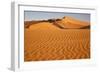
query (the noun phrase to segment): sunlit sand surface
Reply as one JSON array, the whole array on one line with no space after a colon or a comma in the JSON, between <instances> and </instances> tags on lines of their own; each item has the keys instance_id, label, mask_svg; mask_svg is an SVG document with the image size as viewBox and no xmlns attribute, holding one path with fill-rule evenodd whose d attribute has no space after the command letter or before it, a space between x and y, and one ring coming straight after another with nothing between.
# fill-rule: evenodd
<instances>
[{"instance_id":1,"label":"sunlit sand surface","mask_svg":"<svg viewBox=\"0 0 100 73\"><path fill-rule=\"evenodd\" d=\"M39 61L56 60L62 60L79 59L89 59L90 57L90 29L62 29L49 22L40 22L42 23L37 23L30 26L28 27L30 28L25 28L24 33L24 61ZM78 27L80 27L79 25Z\"/></svg>"}]
</instances>

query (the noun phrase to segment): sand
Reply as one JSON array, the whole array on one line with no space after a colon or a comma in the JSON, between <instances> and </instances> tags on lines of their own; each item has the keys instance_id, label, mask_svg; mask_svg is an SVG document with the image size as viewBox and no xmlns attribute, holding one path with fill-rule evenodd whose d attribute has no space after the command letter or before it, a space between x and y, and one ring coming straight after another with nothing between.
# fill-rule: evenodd
<instances>
[{"instance_id":1,"label":"sand","mask_svg":"<svg viewBox=\"0 0 100 73\"><path fill-rule=\"evenodd\" d=\"M42 23L37 23L32 25L28 28L29 29L25 28L24 33L24 61L39 61L56 60L62 60L79 59L89 59L90 57L90 29L61 29L57 27L51 23L47 22L40 22Z\"/></svg>"},{"instance_id":2,"label":"sand","mask_svg":"<svg viewBox=\"0 0 100 73\"><path fill-rule=\"evenodd\" d=\"M90 24L89 22L86 22L78 20L74 18L68 17L63 17L60 21L56 21L55 23L63 28L69 28L67 29L74 28L81 28L87 26L91 25Z\"/></svg>"},{"instance_id":3,"label":"sand","mask_svg":"<svg viewBox=\"0 0 100 73\"><path fill-rule=\"evenodd\" d=\"M25 30L25 61L30 61L45 60L55 60L70 59L74 59L89 58L90 56L90 37L89 39L90 35L90 30L88 29L81 29L77 30L73 29L65 30L60 31L62 30L49 30L45 29L47 30Z\"/></svg>"}]
</instances>

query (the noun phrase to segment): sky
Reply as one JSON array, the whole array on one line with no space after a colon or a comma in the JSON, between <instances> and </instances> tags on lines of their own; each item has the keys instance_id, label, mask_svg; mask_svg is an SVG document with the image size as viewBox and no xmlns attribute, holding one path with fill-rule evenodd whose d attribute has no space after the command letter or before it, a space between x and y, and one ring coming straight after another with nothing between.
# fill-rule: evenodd
<instances>
[{"instance_id":1,"label":"sky","mask_svg":"<svg viewBox=\"0 0 100 73\"><path fill-rule=\"evenodd\" d=\"M73 17L74 18L84 21L90 22L90 14L80 13L71 13L57 12L50 12L36 11L24 11L24 19L25 21L38 20L45 20L55 18L61 18L65 16Z\"/></svg>"}]
</instances>

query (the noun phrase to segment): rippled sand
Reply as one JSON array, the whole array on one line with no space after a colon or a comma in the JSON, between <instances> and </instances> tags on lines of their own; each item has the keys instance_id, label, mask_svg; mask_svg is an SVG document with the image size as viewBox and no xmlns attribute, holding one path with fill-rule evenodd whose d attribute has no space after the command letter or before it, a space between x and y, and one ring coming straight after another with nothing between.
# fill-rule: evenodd
<instances>
[{"instance_id":1,"label":"rippled sand","mask_svg":"<svg viewBox=\"0 0 100 73\"><path fill-rule=\"evenodd\" d=\"M62 30L58 29L56 30L48 29L38 29L40 30L36 29L32 30L30 29L26 29L24 30L25 34L24 32L25 38L24 36L25 41L24 44L25 46L24 51L24 60L27 61L37 61L52 60L62 60L77 59L85 59L90 58L90 29L65 29L67 30L63 29Z\"/></svg>"}]
</instances>

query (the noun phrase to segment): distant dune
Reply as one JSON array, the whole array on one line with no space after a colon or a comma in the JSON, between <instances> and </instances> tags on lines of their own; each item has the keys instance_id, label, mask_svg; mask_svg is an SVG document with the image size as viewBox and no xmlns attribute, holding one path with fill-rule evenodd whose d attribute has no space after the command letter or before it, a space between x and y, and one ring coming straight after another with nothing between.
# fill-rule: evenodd
<instances>
[{"instance_id":1,"label":"distant dune","mask_svg":"<svg viewBox=\"0 0 100 73\"><path fill-rule=\"evenodd\" d=\"M90 29L90 25L82 27L79 29Z\"/></svg>"},{"instance_id":2,"label":"distant dune","mask_svg":"<svg viewBox=\"0 0 100 73\"><path fill-rule=\"evenodd\" d=\"M91 25L90 24L89 22L86 22L78 20L74 18L68 17L63 17L60 21L56 21L55 23L63 28L77 28L75 29L80 28L87 26Z\"/></svg>"},{"instance_id":3,"label":"distant dune","mask_svg":"<svg viewBox=\"0 0 100 73\"><path fill-rule=\"evenodd\" d=\"M53 23L47 22L42 22L40 23L34 24L29 27L30 30L35 30L35 29L39 30L40 29L45 29L43 30L47 29L51 29L54 30L59 29L59 28L53 25L51 24Z\"/></svg>"},{"instance_id":4,"label":"distant dune","mask_svg":"<svg viewBox=\"0 0 100 73\"><path fill-rule=\"evenodd\" d=\"M25 21L24 26L25 24L24 35L24 59L25 63L27 61L39 61L56 60L62 60L79 59L89 59L90 57L90 23L88 22L81 21L74 18L68 17L64 17L60 19L59 18L57 19L53 19L34 21L35 20L31 21Z\"/></svg>"},{"instance_id":5,"label":"distant dune","mask_svg":"<svg viewBox=\"0 0 100 73\"><path fill-rule=\"evenodd\" d=\"M59 19L51 19L45 20L33 21L35 20L31 21L27 21L23 22L25 23L25 28L29 28L31 25L35 24L39 24L40 22L40 24L44 22L50 24L51 22L53 26L54 25L58 27L64 29L68 29L66 28L70 29L68 28L72 29L70 28L75 29L76 27L76 29L80 28L80 29L82 28L86 29L83 27L88 27L86 26L90 27L90 23L88 22L83 21L70 17L64 16L66 17L64 17L61 19L57 18Z\"/></svg>"}]
</instances>

